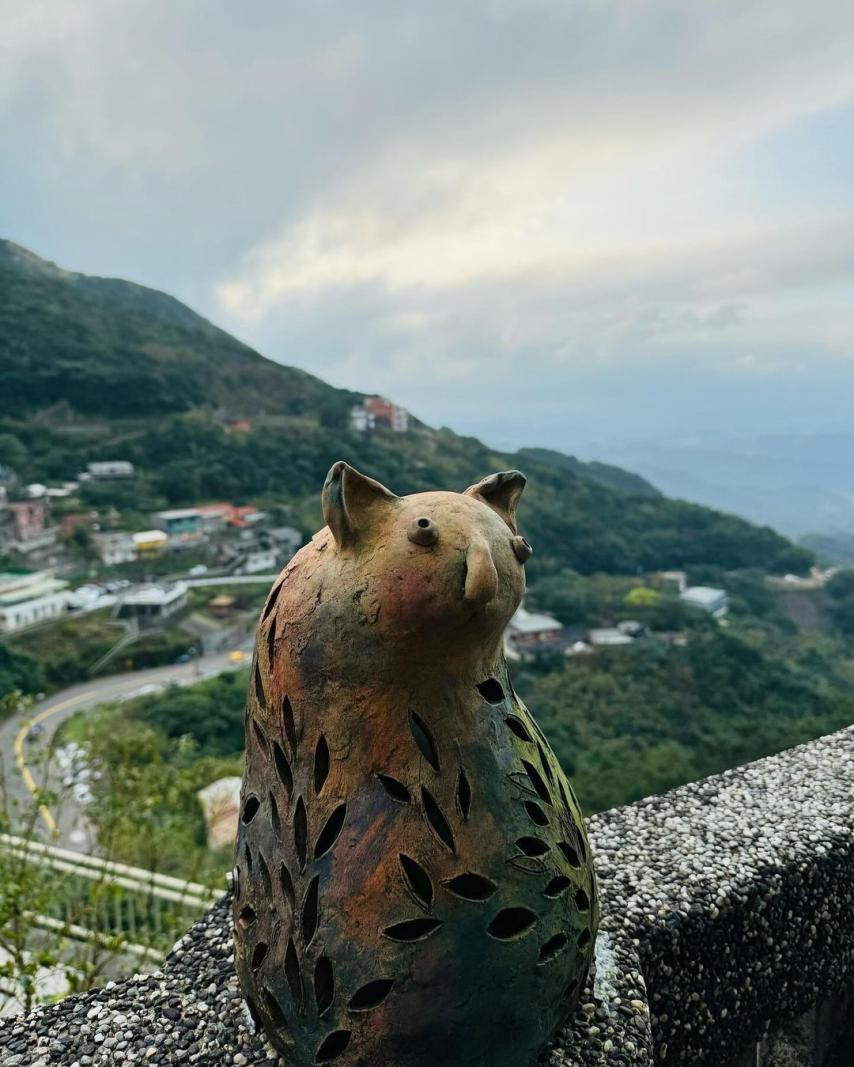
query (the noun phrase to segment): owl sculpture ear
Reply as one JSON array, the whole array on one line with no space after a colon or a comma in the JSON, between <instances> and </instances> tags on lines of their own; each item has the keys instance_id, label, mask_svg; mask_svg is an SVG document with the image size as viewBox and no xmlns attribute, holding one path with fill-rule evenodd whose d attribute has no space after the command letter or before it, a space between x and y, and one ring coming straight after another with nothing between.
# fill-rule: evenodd
<instances>
[{"instance_id":1,"label":"owl sculpture ear","mask_svg":"<svg viewBox=\"0 0 854 1067\"><path fill-rule=\"evenodd\" d=\"M379 482L362 474L343 461L338 461L330 469L322 489L322 506L324 517L339 547L352 547L363 537L380 511L395 503L399 499Z\"/></svg>"},{"instance_id":2,"label":"owl sculpture ear","mask_svg":"<svg viewBox=\"0 0 854 1067\"><path fill-rule=\"evenodd\" d=\"M516 508L527 481L526 475L514 470L492 474L465 490L465 494L479 499L496 511L507 524L515 535L517 531Z\"/></svg>"}]
</instances>

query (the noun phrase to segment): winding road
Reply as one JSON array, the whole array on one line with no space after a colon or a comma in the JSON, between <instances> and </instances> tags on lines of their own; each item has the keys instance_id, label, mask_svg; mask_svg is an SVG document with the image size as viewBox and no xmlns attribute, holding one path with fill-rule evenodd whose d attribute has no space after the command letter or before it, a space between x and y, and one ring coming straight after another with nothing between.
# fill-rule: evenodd
<instances>
[{"instance_id":1,"label":"winding road","mask_svg":"<svg viewBox=\"0 0 854 1067\"><path fill-rule=\"evenodd\" d=\"M54 694L37 704L34 714L23 719L16 717L0 724L0 749L5 767L6 785L9 801L21 810L30 803L44 781L41 771L44 757L57 730L63 722L76 712L88 710L100 704L163 688L169 684L190 685L202 679L242 665L230 662L228 653L220 653L186 663L135 671L91 680ZM92 844L81 809L73 800L64 798L58 817L45 804L39 807L40 819L52 843L86 853L92 852ZM31 737L30 732L35 725L43 727L36 737ZM247 651L251 644L248 640L240 651ZM10 763L14 755L14 768Z\"/></svg>"}]
</instances>

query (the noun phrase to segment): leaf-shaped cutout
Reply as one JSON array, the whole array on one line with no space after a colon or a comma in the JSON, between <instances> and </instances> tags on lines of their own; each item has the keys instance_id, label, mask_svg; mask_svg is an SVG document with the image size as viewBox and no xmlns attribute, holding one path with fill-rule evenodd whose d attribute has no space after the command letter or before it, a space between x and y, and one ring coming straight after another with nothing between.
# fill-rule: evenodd
<instances>
[{"instance_id":1,"label":"leaf-shaped cutout","mask_svg":"<svg viewBox=\"0 0 854 1067\"><path fill-rule=\"evenodd\" d=\"M303 944L306 949L316 933L319 919L319 876L315 874L309 885L304 898L302 910L302 926Z\"/></svg>"},{"instance_id":2,"label":"leaf-shaped cutout","mask_svg":"<svg viewBox=\"0 0 854 1067\"><path fill-rule=\"evenodd\" d=\"M321 733L317 743L315 751L314 770L314 786L315 794L319 795L325 783L329 773L330 763L330 757L328 745L324 735Z\"/></svg>"},{"instance_id":3,"label":"leaf-shaped cutout","mask_svg":"<svg viewBox=\"0 0 854 1067\"><path fill-rule=\"evenodd\" d=\"M285 975L290 991L298 1012L302 1015L303 1007L303 990L300 966L296 949L292 937L288 942L285 959Z\"/></svg>"},{"instance_id":4,"label":"leaf-shaped cutout","mask_svg":"<svg viewBox=\"0 0 854 1067\"><path fill-rule=\"evenodd\" d=\"M271 827L277 839L281 840L281 822L278 807L274 794L269 791L268 799L270 814Z\"/></svg>"},{"instance_id":5,"label":"leaf-shaped cutout","mask_svg":"<svg viewBox=\"0 0 854 1067\"><path fill-rule=\"evenodd\" d=\"M273 749L274 761L278 777L284 787L289 799L293 791L293 776L290 764L281 747L277 741L273 741Z\"/></svg>"},{"instance_id":6,"label":"leaf-shaped cutout","mask_svg":"<svg viewBox=\"0 0 854 1067\"><path fill-rule=\"evenodd\" d=\"M550 762L542 745L538 744L538 749L540 762L546 777L551 784L554 780L553 770Z\"/></svg>"},{"instance_id":7,"label":"leaf-shaped cutout","mask_svg":"<svg viewBox=\"0 0 854 1067\"><path fill-rule=\"evenodd\" d=\"M545 896L552 899L556 898L563 894L573 883L569 878L563 875L558 875L550 881L543 891Z\"/></svg>"},{"instance_id":8,"label":"leaf-shaped cutout","mask_svg":"<svg viewBox=\"0 0 854 1067\"><path fill-rule=\"evenodd\" d=\"M295 720L293 710L288 696L285 696L282 702L282 716L284 731L293 756L296 756L297 738Z\"/></svg>"},{"instance_id":9,"label":"leaf-shaped cutout","mask_svg":"<svg viewBox=\"0 0 854 1067\"><path fill-rule=\"evenodd\" d=\"M263 1025L255 1005L251 997L245 996L245 1002L255 1031L262 1031Z\"/></svg>"},{"instance_id":10,"label":"leaf-shaped cutout","mask_svg":"<svg viewBox=\"0 0 854 1067\"><path fill-rule=\"evenodd\" d=\"M288 868L283 861L280 868L280 882L283 894L290 908L292 915L295 907L295 891L292 877Z\"/></svg>"},{"instance_id":11,"label":"leaf-shaped cutout","mask_svg":"<svg viewBox=\"0 0 854 1067\"><path fill-rule=\"evenodd\" d=\"M377 774L378 779L389 796L398 802L407 804L411 802L411 794L405 785L397 779L389 775Z\"/></svg>"},{"instance_id":12,"label":"leaf-shaped cutout","mask_svg":"<svg viewBox=\"0 0 854 1067\"><path fill-rule=\"evenodd\" d=\"M565 933L559 932L544 942L540 948L538 958L538 965L543 965L549 963L562 953L566 948L568 944L568 939Z\"/></svg>"},{"instance_id":13,"label":"leaf-shaped cutout","mask_svg":"<svg viewBox=\"0 0 854 1067\"><path fill-rule=\"evenodd\" d=\"M593 937L589 928L584 928L579 934L577 940L577 944L580 949L583 949L590 945Z\"/></svg>"},{"instance_id":14,"label":"leaf-shaped cutout","mask_svg":"<svg viewBox=\"0 0 854 1067\"><path fill-rule=\"evenodd\" d=\"M391 940L401 942L413 942L423 940L432 935L439 927L443 925L441 921L433 918L420 917L401 921L388 927L383 930L383 936Z\"/></svg>"},{"instance_id":15,"label":"leaf-shaped cutout","mask_svg":"<svg viewBox=\"0 0 854 1067\"><path fill-rule=\"evenodd\" d=\"M535 792L544 803L551 805L551 795L541 775L534 765L527 760L520 760Z\"/></svg>"},{"instance_id":16,"label":"leaf-shaped cutout","mask_svg":"<svg viewBox=\"0 0 854 1067\"><path fill-rule=\"evenodd\" d=\"M346 813L346 802L336 807L327 820L317 839L314 851L314 858L318 859L327 853L335 844L344 824Z\"/></svg>"},{"instance_id":17,"label":"leaf-shaped cutout","mask_svg":"<svg viewBox=\"0 0 854 1067\"><path fill-rule=\"evenodd\" d=\"M345 1051L349 1044L352 1031L346 1030L337 1030L329 1034L320 1045L315 1056L315 1064L321 1064L331 1062L340 1056Z\"/></svg>"},{"instance_id":18,"label":"leaf-shaped cutout","mask_svg":"<svg viewBox=\"0 0 854 1067\"><path fill-rule=\"evenodd\" d=\"M531 857L541 856L547 853L550 847L546 842L539 838L534 836L525 836L517 839L515 843L517 847L524 855Z\"/></svg>"},{"instance_id":19,"label":"leaf-shaped cutout","mask_svg":"<svg viewBox=\"0 0 854 1067\"><path fill-rule=\"evenodd\" d=\"M566 809L571 811L571 807L568 800L567 794L563 780L559 776L558 782L558 786L563 804Z\"/></svg>"},{"instance_id":20,"label":"leaf-shaped cutout","mask_svg":"<svg viewBox=\"0 0 854 1067\"><path fill-rule=\"evenodd\" d=\"M577 868L581 866L580 858L576 849L571 843L564 841L558 842L558 847L563 854L570 866Z\"/></svg>"},{"instance_id":21,"label":"leaf-shaped cutout","mask_svg":"<svg viewBox=\"0 0 854 1067\"><path fill-rule=\"evenodd\" d=\"M264 622L269 616L273 610L276 604L282 588L282 582L279 582L272 590L265 606L261 621Z\"/></svg>"},{"instance_id":22,"label":"leaf-shaped cutout","mask_svg":"<svg viewBox=\"0 0 854 1067\"><path fill-rule=\"evenodd\" d=\"M388 996L395 983L395 979L376 979L363 986L355 992L348 1004L348 1009L353 1012L362 1012L369 1011L379 1006Z\"/></svg>"},{"instance_id":23,"label":"leaf-shaped cutout","mask_svg":"<svg viewBox=\"0 0 854 1067\"><path fill-rule=\"evenodd\" d=\"M269 756L269 743L267 737L257 719L256 720L253 716L251 720L253 730L258 746L261 748L265 755Z\"/></svg>"},{"instance_id":24,"label":"leaf-shaped cutout","mask_svg":"<svg viewBox=\"0 0 854 1067\"><path fill-rule=\"evenodd\" d=\"M254 948L251 959L251 968L253 971L259 969L267 954L269 946L265 942L259 941Z\"/></svg>"},{"instance_id":25,"label":"leaf-shaped cutout","mask_svg":"<svg viewBox=\"0 0 854 1067\"><path fill-rule=\"evenodd\" d=\"M260 669L260 665L256 661L254 675L254 683L256 699L260 708L266 708L266 696Z\"/></svg>"},{"instance_id":26,"label":"leaf-shaped cutout","mask_svg":"<svg viewBox=\"0 0 854 1067\"><path fill-rule=\"evenodd\" d=\"M535 801L526 801L524 806L527 813L532 822L539 826L549 826L549 818L540 806Z\"/></svg>"},{"instance_id":27,"label":"leaf-shaped cutout","mask_svg":"<svg viewBox=\"0 0 854 1067\"><path fill-rule=\"evenodd\" d=\"M489 678L477 685L478 690L485 701L492 705L500 704L505 698L504 690L496 678Z\"/></svg>"},{"instance_id":28,"label":"leaf-shaped cutout","mask_svg":"<svg viewBox=\"0 0 854 1067\"><path fill-rule=\"evenodd\" d=\"M510 716L505 717L505 723L514 735L521 740L528 743L533 743L533 739L527 729L523 721L516 716Z\"/></svg>"},{"instance_id":29,"label":"leaf-shaped cutout","mask_svg":"<svg viewBox=\"0 0 854 1067\"><path fill-rule=\"evenodd\" d=\"M457 896L468 901L480 902L488 900L496 891L498 885L490 879L475 872L466 872L449 879L443 880L442 884L448 891Z\"/></svg>"},{"instance_id":30,"label":"leaf-shaped cutout","mask_svg":"<svg viewBox=\"0 0 854 1067\"><path fill-rule=\"evenodd\" d=\"M432 905L434 892L432 882L427 872L417 861L405 854L399 853L399 859L404 883L417 904L429 911Z\"/></svg>"},{"instance_id":31,"label":"leaf-shaped cutout","mask_svg":"<svg viewBox=\"0 0 854 1067\"><path fill-rule=\"evenodd\" d=\"M507 860L508 865L527 874L538 876L545 874L547 870L547 863L545 859L541 857L531 857L523 855L516 855Z\"/></svg>"},{"instance_id":32,"label":"leaf-shaped cutout","mask_svg":"<svg viewBox=\"0 0 854 1067\"><path fill-rule=\"evenodd\" d=\"M456 797L457 807L463 821L468 821L471 807L472 795L471 786L463 768L460 768L457 782Z\"/></svg>"},{"instance_id":33,"label":"leaf-shaped cutout","mask_svg":"<svg viewBox=\"0 0 854 1067\"><path fill-rule=\"evenodd\" d=\"M238 918L238 926L243 930L245 930L255 922L257 917L254 910L251 906L247 905L241 909Z\"/></svg>"},{"instance_id":34,"label":"leaf-shaped cutout","mask_svg":"<svg viewBox=\"0 0 854 1067\"><path fill-rule=\"evenodd\" d=\"M304 871L306 862L308 841L307 812L301 795L297 800L295 808L293 825L295 849L300 871Z\"/></svg>"},{"instance_id":35,"label":"leaf-shaped cutout","mask_svg":"<svg viewBox=\"0 0 854 1067\"><path fill-rule=\"evenodd\" d=\"M244 844L244 857L247 874L251 876L253 869L253 856L248 843Z\"/></svg>"},{"instance_id":36,"label":"leaf-shaped cutout","mask_svg":"<svg viewBox=\"0 0 854 1067\"><path fill-rule=\"evenodd\" d=\"M523 937L533 928L537 921L537 915L527 907L507 907L497 913L487 928L487 932L493 937L499 940L513 940Z\"/></svg>"},{"instance_id":37,"label":"leaf-shaped cutout","mask_svg":"<svg viewBox=\"0 0 854 1067\"><path fill-rule=\"evenodd\" d=\"M260 800L254 796L250 796L245 800L241 817L241 820L245 826L250 823L257 813L260 807Z\"/></svg>"},{"instance_id":38,"label":"leaf-shaped cutout","mask_svg":"<svg viewBox=\"0 0 854 1067\"><path fill-rule=\"evenodd\" d=\"M517 771L507 775L508 780L522 793L532 797L536 797L539 799L537 794L531 785L528 775L523 771Z\"/></svg>"},{"instance_id":39,"label":"leaf-shaped cutout","mask_svg":"<svg viewBox=\"0 0 854 1067\"><path fill-rule=\"evenodd\" d=\"M316 962L314 974L314 987L315 999L318 1015L322 1016L333 1003L335 986L333 965L327 957L321 956Z\"/></svg>"},{"instance_id":40,"label":"leaf-shaped cutout","mask_svg":"<svg viewBox=\"0 0 854 1067\"><path fill-rule=\"evenodd\" d=\"M287 1019L276 997L268 988L264 987L262 991L264 1003L272 1022L277 1029L287 1029Z\"/></svg>"},{"instance_id":41,"label":"leaf-shaped cutout","mask_svg":"<svg viewBox=\"0 0 854 1067\"><path fill-rule=\"evenodd\" d=\"M413 737L422 755L438 774L440 768L437 748L431 732L422 718L415 711L410 711L410 726Z\"/></svg>"},{"instance_id":42,"label":"leaf-shaped cutout","mask_svg":"<svg viewBox=\"0 0 854 1067\"><path fill-rule=\"evenodd\" d=\"M258 855L258 863L259 873L261 881L262 891L268 901L272 895L272 882L269 870L268 865L263 855L259 850Z\"/></svg>"},{"instance_id":43,"label":"leaf-shaped cutout","mask_svg":"<svg viewBox=\"0 0 854 1067\"><path fill-rule=\"evenodd\" d=\"M267 650L268 664L272 665L274 656L276 637L276 619L273 619L269 626L267 634Z\"/></svg>"},{"instance_id":44,"label":"leaf-shaped cutout","mask_svg":"<svg viewBox=\"0 0 854 1067\"><path fill-rule=\"evenodd\" d=\"M579 911L585 911L589 910L590 904L590 900L588 894L583 888L578 888L575 894L575 904Z\"/></svg>"},{"instance_id":45,"label":"leaf-shaped cutout","mask_svg":"<svg viewBox=\"0 0 854 1067\"><path fill-rule=\"evenodd\" d=\"M422 787L421 794L426 817L431 827L439 839L451 852L455 854L455 841L449 825L432 794L424 787Z\"/></svg>"}]
</instances>

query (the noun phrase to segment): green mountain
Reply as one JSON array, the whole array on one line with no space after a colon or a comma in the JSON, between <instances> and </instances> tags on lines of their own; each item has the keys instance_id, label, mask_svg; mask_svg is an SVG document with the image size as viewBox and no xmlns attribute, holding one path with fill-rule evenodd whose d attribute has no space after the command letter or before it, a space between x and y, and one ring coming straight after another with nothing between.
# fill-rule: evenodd
<instances>
[{"instance_id":1,"label":"green mountain","mask_svg":"<svg viewBox=\"0 0 854 1067\"><path fill-rule=\"evenodd\" d=\"M308 373L267 360L168 295L121 280L92 277L65 271L10 242L0 242L0 464L12 465L25 480L71 479L89 460L129 458L139 470L134 484L90 491L92 504L108 501L141 513L154 507L219 499L285 501L307 530L319 522L318 491L331 462L342 457L400 492L463 487L490 471L520 466L531 478L523 519L536 551L531 578L561 571L626 573L706 564L728 569L752 567L773 571L804 571L812 557L772 531L697 505L666 499L642 479L605 464L588 464L549 450L531 449L509 455L446 429L435 430L414 420L406 435L379 429L366 436L349 430L349 409L362 395L334 388ZM237 418L251 420L250 430L236 433L229 424Z\"/></svg>"}]
</instances>

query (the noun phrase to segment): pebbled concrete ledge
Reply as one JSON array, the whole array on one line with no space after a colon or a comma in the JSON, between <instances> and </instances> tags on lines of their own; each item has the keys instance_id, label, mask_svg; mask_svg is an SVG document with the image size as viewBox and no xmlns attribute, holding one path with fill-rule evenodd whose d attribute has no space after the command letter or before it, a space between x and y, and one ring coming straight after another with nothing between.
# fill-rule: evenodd
<instances>
[{"instance_id":1,"label":"pebbled concrete ledge","mask_svg":"<svg viewBox=\"0 0 854 1067\"><path fill-rule=\"evenodd\" d=\"M850 986L854 972L854 727L781 754L593 818L589 825L602 891L602 924L593 973L574 1019L540 1060L541 1067L640 1067L652 1064L708 1067L735 1064L763 1038L772 1022L794 1017ZM46 1067L53 1064L102 1065L122 1063L229 1065L278 1063L253 1029L233 978L227 902L225 898L174 947L161 971L66 1000L0 1024L0 1063L5 1067Z\"/></svg>"}]
</instances>

